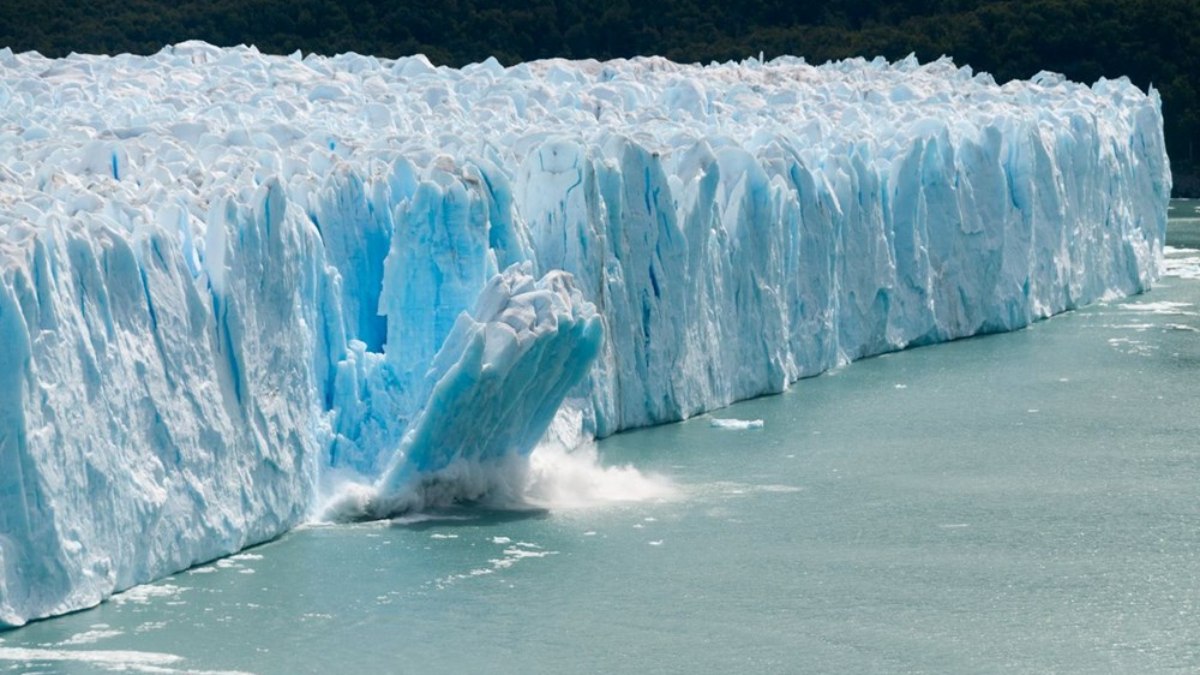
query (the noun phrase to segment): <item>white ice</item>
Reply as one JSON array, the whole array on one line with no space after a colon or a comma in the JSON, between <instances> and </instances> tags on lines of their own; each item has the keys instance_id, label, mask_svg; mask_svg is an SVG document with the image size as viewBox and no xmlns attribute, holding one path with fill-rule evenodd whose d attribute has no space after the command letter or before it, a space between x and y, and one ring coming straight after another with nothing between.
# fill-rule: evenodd
<instances>
[{"instance_id":1,"label":"white ice","mask_svg":"<svg viewBox=\"0 0 1200 675\"><path fill-rule=\"evenodd\" d=\"M761 428L765 425L763 419L753 419L749 420L729 418L711 418L710 425L715 428L731 430L743 430Z\"/></svg>"},{"instance_id":2,"label":"white ice","mask_svg":"<svg viewBox=\"0 0 1200 675\"><path fill-rule=\"evenodd\" d=\"M0 49L0 624L14 624L95 604L117 591L267 540L311 517L318 504L356 518L498 492L520 493L541 479L527 457L540 442L568 448L622 429L682 419L749 397L782 391L796 380L867 355L985 332L1006 330L1102 298L1146 290L1158 274L1170 184L1159 99L1121 79L1080 86L1049 73L1003 86L949 62L855 60L815 67L795 58L697 66L655 58L607 62L550 60L504 68L493 60L454 71L412 58L264 56L255 50L185 42L149 57L76 55L55 60ZM589 490L609 494L614 473Z\"/></svg>"}]
</instances>

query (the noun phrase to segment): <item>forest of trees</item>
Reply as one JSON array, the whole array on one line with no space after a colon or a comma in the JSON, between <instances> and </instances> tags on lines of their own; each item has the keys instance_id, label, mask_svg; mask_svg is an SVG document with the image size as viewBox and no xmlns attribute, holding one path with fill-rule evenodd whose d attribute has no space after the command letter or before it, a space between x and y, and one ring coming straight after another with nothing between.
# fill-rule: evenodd
<instances>
[{"instance_id":1,"label":"forest of trees","mask_svg":"<svg viewBox=\"0 0 1200 675\"><path fill-rule=\"evenodd\" d=\"M816 63L853 56L899 58L914 52L923 62L945 54L1001 81L1028 77L1043 69L1061 72L1077 82L1126 75L1143 88L1153 83L1163 96L1167 143L1179 196L1200 196L1200 149L1193 143L1200 133L1200 0L741 0L735 3L712 0L610 0L601 3L574 0L97 0L27 0L0 2L0 46L58 57L74 52L151 54L166 44L197 38L219 45L253 44L266 53L313 52L331 54L349 51L391 57L423 52L436 63L459 65L495 56L504 64L554 56L601 59L656 54L684 62L738 59L753 55L799 54Z\"/></svg>"}]
</instances>

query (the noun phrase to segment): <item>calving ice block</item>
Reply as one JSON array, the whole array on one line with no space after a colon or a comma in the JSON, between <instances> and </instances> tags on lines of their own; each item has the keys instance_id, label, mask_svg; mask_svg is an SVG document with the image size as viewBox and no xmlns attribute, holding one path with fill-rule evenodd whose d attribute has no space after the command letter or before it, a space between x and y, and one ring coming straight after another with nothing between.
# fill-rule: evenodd
<instances>
[{"instance_id":1,"label":"calving ice block","mask_svg":"<svg viewBox=\"0 0 1200 675\"><path fill-rule=\"evenodd\" d=\"M540 443L583 439L686 417L762 394L853 359L910 346L1012 328L1095 300L1145 291L1158 273L1170 183L1158 96L1118 79L1080 86L1048 73L1002 85L949 62L856 60L813 66L794 58L698 66L651 58L605 62L548 60L505 68L492 60L458 70L433 66L424 58L277 56L186 42L147 57L74 55L58 60L0 50L0 623L11 625L95 604L112 593L275 536L318 512L364 518L480 495L500 486Z\"/></svg>"}]
</instances>

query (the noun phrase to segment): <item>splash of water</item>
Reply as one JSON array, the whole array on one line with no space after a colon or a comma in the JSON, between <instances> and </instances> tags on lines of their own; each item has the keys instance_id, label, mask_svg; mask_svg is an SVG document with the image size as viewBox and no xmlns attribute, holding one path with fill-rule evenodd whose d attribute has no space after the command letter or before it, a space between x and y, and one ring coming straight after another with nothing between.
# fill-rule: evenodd
<instances>
[{"instance_id":1,"label":"splash of water","mask_svg":"<svg viewBox=\"0 0 1200 675\"><path fill-rule=\"evenodd\" d=\"M588 440L571 449L559 441L543 442L528 458L513 454L488 462L457 460L441 470L417 477L402 490L385 493L353 472L332 473L326 477L314 519L318 521L358 521L406 516L468 503L491 509L518 510L536 509L565 510L600 507L611 504L669 500L678 497L679 491L670 479L658 474L641 472L632 465L604 466L595 443Z\"/></svg>"}]
</instances>

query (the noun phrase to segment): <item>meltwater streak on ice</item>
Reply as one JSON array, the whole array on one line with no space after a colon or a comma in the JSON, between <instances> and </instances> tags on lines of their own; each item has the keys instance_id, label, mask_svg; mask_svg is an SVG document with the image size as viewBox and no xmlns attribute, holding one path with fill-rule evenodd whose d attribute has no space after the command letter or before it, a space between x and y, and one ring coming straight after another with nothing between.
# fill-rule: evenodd
<instances>
[{"instance_id":1,"label":"meltwater streak on ice","mask_svg":"<svg viewBox=\"0 0 1200 675\"><path fill-rule=\"evenodd\" d=\"M472 480L530 452L553 417L557 438L583 439L688 416L747 397L781 391L793 380L863 356L982 332L1006 330L1095 299L1141 292L1157 274L1170 183L1158 97L1119 79L1082 87L1050 74L1002 86L947 61L850 61L814 67L794 58L688 67L657 58L601 63L552 60L504 68L493 60L459 69L433 68L425 58L267 57L252 49L184 43L149 57L76 55L58 60L0 50L0 498L0 623L13 624L94 604L113 592L272 537L302 521L339 476L366 488L366 504L412 505L411 490L435 486L438 499L475 496ZM494 291L513 311L482 318L478 309ZM559 284L549 295L515 290L528 284ZM476 445L470 438L508 438L508 443Z\"/></svg>"}]
</instances>

